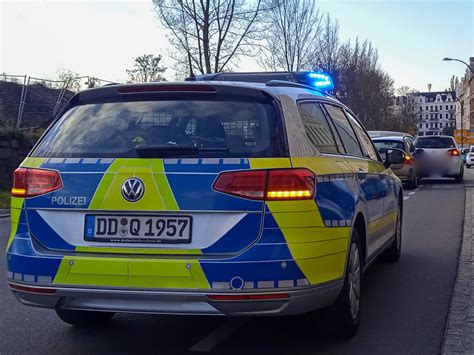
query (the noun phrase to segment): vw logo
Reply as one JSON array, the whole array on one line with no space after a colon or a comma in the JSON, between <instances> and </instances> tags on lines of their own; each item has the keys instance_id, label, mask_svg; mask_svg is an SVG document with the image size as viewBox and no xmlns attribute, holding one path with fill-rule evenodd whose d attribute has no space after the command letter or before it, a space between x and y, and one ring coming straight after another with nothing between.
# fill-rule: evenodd
<instances>
[{"instance_id":1,"label":"vw logo","mask_svg":"<svg viewBox=\"0 0 474 355\"><path fill-rule=\"evenodd\" d=\"M141 199L144 193L145 188L143 183L140 179L136 178L128 178L123 184L121 190L122 195L124 199L130 202L135 202Z\"/></svg>"}]
</instances>

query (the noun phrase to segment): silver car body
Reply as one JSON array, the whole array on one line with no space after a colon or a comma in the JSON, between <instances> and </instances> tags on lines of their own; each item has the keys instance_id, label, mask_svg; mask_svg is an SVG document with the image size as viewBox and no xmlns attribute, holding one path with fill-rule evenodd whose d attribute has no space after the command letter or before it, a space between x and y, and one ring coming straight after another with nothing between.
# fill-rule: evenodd
<instances>
[{"instance_id":1,"label":"silver car body","mask_svg":"<svg viewBox=\"0 0 474 355\"><path fill-rule=\"evenodd\" d=\"M466 156L466 167L470 168L470 166L474 165L474 146L471 146Z\"/></svg>"},{"instance_id":2,"label":"silver car body","mask_svg":"<svg viewBox=\"0 0 474 355\"><path fill-rule=\"evenodd\" d=\"M430 177L434 176L449 177L455 177L461 175L463 171L463 160L459 152L459 149L453 137L449 136L424 136L416 138L415 142L415 149L414 156L417 162L419 174L423 177ZM457 150L458 155L451 155L449 151Z\"/></svg>"},{"instance_id":3,"label":"silver car body","mask_svg":"<svg viewBox=\"0 0 474 355\"><path fill-rule=\"evenodd\" d=\"M414 149L413 143L414 141L413 137L409 135L393 135L388 136L375 136L371 138L382 157L383 160L385 157L382 152L379 148L379 143L384 142L392 142L397 144L389 148L398 148L404 150L409 158L411 160L411 155ZM399 164L393 165L389 168L404 182L407 182L412 173L418 175L415 161L412 159L410 163Z\"/></svg>"}]
</instances>

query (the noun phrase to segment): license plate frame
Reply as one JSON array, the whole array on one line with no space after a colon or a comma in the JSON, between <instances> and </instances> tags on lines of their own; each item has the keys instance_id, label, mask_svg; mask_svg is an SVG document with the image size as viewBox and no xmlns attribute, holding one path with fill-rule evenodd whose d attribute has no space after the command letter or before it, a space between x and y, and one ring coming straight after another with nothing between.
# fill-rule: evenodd
<instances>
[{"instance_id":1,"label":"license plate frame","mask_svg":"<svg viewBox=\"0 0 474 355\"><path fill-rule=\"evenodd\" d=\"M90 242L111 243L118 244L122 243L127 244L190 244L192 241L192 230L193 220L192 216L188 215L150 214L141 214L137 215L131 214L86 214L84 221L84 240ZM110 234L110 231L103 234L97 234L96 225L99 219L106 220L116 220L117 228L116 233ZM178 238L173 237L177 232L179 235L178 226L175 225L176 231L171 237L167 232L170 227L168 221L174 221L175 219L177 224L179 219L181 221L187 220L189 224L183 229L188 230L186 237L179 236ZM164 229L158 237L158 235L141 237L146 233L141 233L147 226L149 234L153 230L158 229L157 224L159 220L164 221L165 225ZM139 220L140 222L138 235L132 234L131 230L132 220ZM151 220L153 227L150 227L147 223L142 227L142 220ZM127 233L123 233L119 228L128 228ZM122 224L123 219L127 221L126 226ZM160 236L165 233L165 237Z\"/></svg>"}]
</instances>

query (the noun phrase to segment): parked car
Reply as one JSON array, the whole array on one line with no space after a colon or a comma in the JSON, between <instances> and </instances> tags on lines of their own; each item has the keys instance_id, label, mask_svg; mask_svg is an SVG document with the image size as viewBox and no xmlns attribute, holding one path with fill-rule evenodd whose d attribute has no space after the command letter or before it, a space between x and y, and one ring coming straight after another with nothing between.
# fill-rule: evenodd
<instances>
[{"instance_id":1,"label":"parked car","mask_svg":"<svg viewBox=\"0 0 474 355\"><path fill-rule=\"evenodd\" d=\"M472 146L468 149L468 153L466 154L466 158L465 162L466 164L466 168L470 168L473 164L474 166L474 146Z\"/></svg>"},{"instance_id":2,"label":"parked car","mask_svg":"<svg viewBox=\"0 0 474 355\"><path fill-rule=\"evenodd\" d=\"M413 155L417 162L418 171L421 177L439 176L444 177L450 177L454 178L455 182L462 182L464 173L464 164L456 142L452 136L421 136L416 138L414 144L416 149Z\"/></svg>"},{"instance_id":3,"label":"parked car","mask_svg":"<svg viewBox=\"0 0 474 355\"><path fill-rule=\"evenodd\" d=\"M380 154L384 158L388 149L398 148L405 152L405 159L402 164L392 165L391 168L396 175L405 183L409 189L416 189L420 178L417 169L417 165L415 159L413 159L412 155L415 149L413 143L414 141L412 137L408 135L400 135L398 136L384 136L372 138L375 146Z\"/></svg>"},{"instance_id":4,"label":"parked car","mask_svg":"<svg viewBox=\"0 0 474 355\"><path fill-rule=\"evenodd\" d=\"M390 136L397 136L410 137L413 141L414 139L415 138L411 135L403 132L391 131L368 131L369 136L372 138Z\"/></svg>"},{"instance_id":5,"label":"parked car","mask_svg":"<svg viewBox=\"0 0 474 355\"><path fill-rule=\"evenodd\" d=\"M469 152L469 149L467 148L460 148L461 157L462 157L464 164L466 164L466 159Z\"/></svg>"},{"instance_id":6,"label":"parked car","mask_svg":"<svg viewBox=\"0 0 474 355\"><path fill-rule=\"evenodd\" d=\"M363 126L350 109L323 90L330 88L331 80L325 73L301 73L216 74L199 78L206 81L111 85L84 91L75 95L16 171L12 191L12 231L7 248L7 281L13 293L23 304L54 309L62 320L73 325L85 326L108 322L116 312L197 315L261 316L298 314L325 308L334 329L341 335L353 335L359 325L362 275L364 270L380 255L393 262L398 260L401 252L403 196L401 180L387 167L404 162L405 153L398 149L387 149L385 162L381 160Z\"/></svg>"}]
</instances>

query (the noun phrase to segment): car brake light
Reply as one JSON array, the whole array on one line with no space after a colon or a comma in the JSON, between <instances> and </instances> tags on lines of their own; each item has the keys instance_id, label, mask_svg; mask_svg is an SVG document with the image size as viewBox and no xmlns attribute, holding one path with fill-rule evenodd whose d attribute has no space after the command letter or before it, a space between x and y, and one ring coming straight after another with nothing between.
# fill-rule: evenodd
<instances>
[{"instance_id":1,"label":"car brake light","mask_svg":"<svg viewBox=\"0 0 474 355\"><path fill-rule=\"evenodd\" d=\"M304 200L313 198L315 191L315 174L310 170L303 168L297 168L295 169L252 170L240 171L224 172L219 175L213 186L216 191L240 197L256 200Z\"/></svg>"},{"instance_id":2,"label":"car brake light","mask_svg":"<svg viewBox=\"0 0 474 355\"><path fill-rule=\"evenodd\" d=\"M411 157L407 154L406 156L405 154L404 164L411 165L412 165L413 161L412 157Z\"/></svg>"},{"instance_id":3,"label":"car brake light","mask_svg":"<svg viewBox=\"0 0 474 355\"><path fill-rule=\"evenodd\" d=\"M24 168L17 168L14 173L13 186L11 190L12 197L33 197L48 193L62 188L62 183L60 175L57 171L40 169Z\"/></svg>"},{"instance_id":4,"label":"car brake light","mask_svg":"<svg viewBox=\"0 0 474 355\"><path fill-rule=\"evenodd\" d=\"M449 151L448 149L448 154L452 156L460 156L460 154L459 150L455 149L450 149Z\"/></svg>"},{"instance_id":5,"label":"car brake light","mask_svg":"<svg viewBox=\"0 0 474 355\"><path fill-rule=\"evenodd\" d=\"M157 92L155 93L164 92L198 92L215 93L216 89L212 86L199 84L165 84L153 85L147 84L149 85L129 85L119 88L118 92L122 94L133 93L144 93Z\"/></svg>"}]
</instances>

